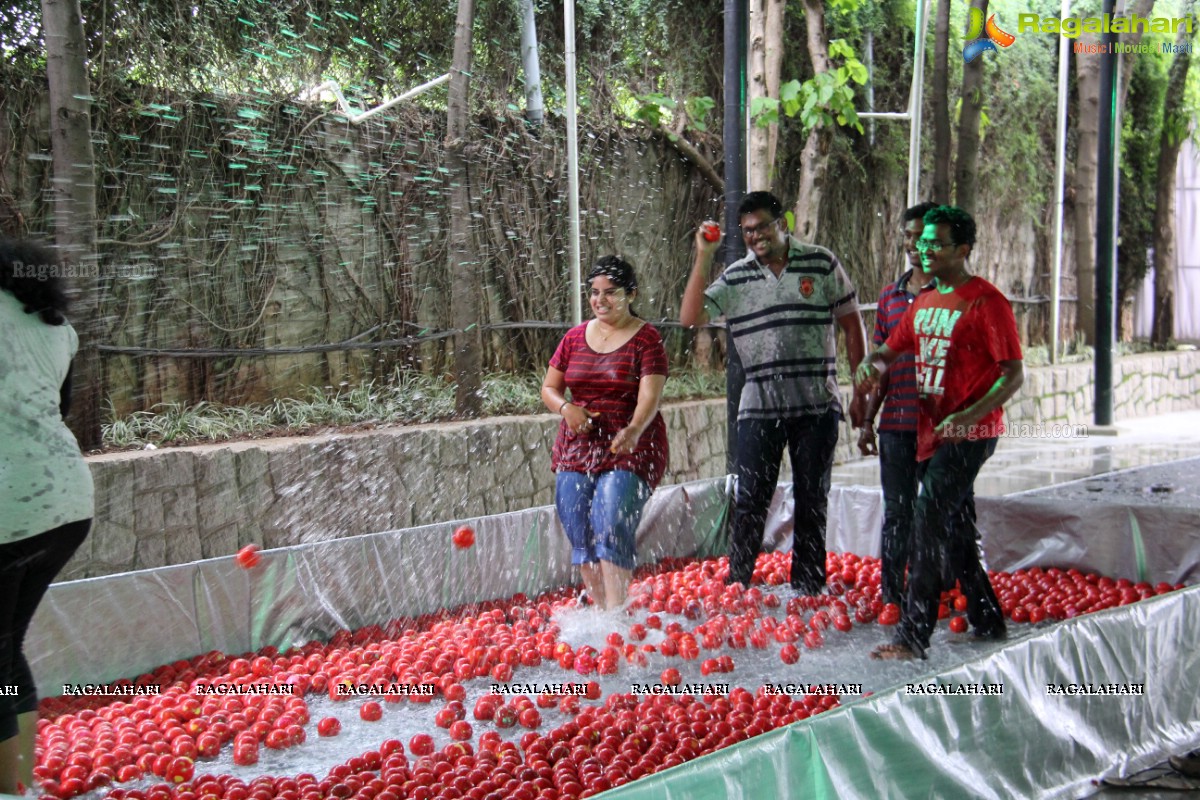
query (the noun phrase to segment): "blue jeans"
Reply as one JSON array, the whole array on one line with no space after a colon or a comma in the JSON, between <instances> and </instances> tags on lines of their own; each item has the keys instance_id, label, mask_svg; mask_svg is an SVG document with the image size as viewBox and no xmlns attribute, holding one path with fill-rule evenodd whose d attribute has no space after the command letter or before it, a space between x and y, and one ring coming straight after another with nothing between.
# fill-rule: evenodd
<instances>
[{"instance_id":1,"label":"blue jeans","mask_svg":"<svg viewBox=\"0 0 1200 800\"><path fill-rule=\"evenodd\" d=\"M729 581L749 586L763 539L768 509L776 488L783 451L786 445L793 473L794 518L790 585L806 594L816 594L826 586L826 553L825 542L828 498L834 453L838 436L838 412L831 410L825 413L782 419L746 419L738 421L737 462L737 486L729 556Z\"/></svg>"},{"instance_id":2,"label":"blue jeans","mask_svg":"<svg viewBox=\"0 0 1200 800\"><path fill-rule=\"evenodd\" d=\"M973 483L982 465L994 452L998 440L993 438L939 446L932 457L918 465L921 486L911 547L907 593L896 639L923 659L937 620L940 597L947 580L957 580L968 602L967 619L979 635L991 636L1005 630L1005 622L996 596L981 562L977 532L973 519Z\"/></svg>"},{"instance_id":3,"label":"blue jeans","mask_svg":"<svg viewBox=\"0 0 1200 800\"><path fill-rule=\"evenodd\" d=\"M572 565L578 565L606 561L625 569L633 569L636 555L636 533L645 504L651 493L650 487L634 473L623 470L612 470L595 475L575 472L557 472L555 505L561 522L572 547Z\"/></svg>"},{"instance_id":4,"label":"blue jeans","mask_svg":"<svg viewBox=\"0 0 1200 800\"><path fill-rule=\"evenodd\" d=\"M919 483L917 468L917 435L915 431L880 431L878 435L881 486L883 494L883 524L881 534L881 592L884 603L901 603L904 597L905 571L908 564L910 547Z\"/></svg>"}]
</instances>

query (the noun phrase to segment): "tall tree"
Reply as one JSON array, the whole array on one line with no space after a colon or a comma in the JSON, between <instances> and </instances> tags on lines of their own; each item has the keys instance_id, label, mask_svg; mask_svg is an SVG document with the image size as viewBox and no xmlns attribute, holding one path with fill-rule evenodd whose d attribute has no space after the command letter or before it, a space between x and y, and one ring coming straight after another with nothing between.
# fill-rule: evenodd
<instances>
[{"instance_id":1,"label":"tall tree","mask_svg":"<svg viewBox=\"0 0 1200 800\"><path fill-rule=\"evenodd\" d=\"M1176 174L1178 156L1189 129L1189 119L1183 111L1183 101L1190 62L1190 46L1177 53L1171 67L1164 105L1161 144L1158 162L1154 227L1154 263L1155 271L1154 308L1151 340L1155 345L1164 346L1174 335L1175 280L1176 276L1175 216Z\"/></svg>"},{"instance_id":2,"label":"tall tree","mask_svg":"<svg viewBox=\"0 0 1200 800\"><path fill-rule=\"evenodd\" d=\"M959 123L957 155L955 165L955 204L973 214L978 212L976 206L977 184L977 169L980 139L980 121L984 104L983 77L985 59L980 55L964 65ZM983 19L987 18L989 0L971 0L972 15L977 8Z\"/></svg>"},{"instance_id":3,"label":"tall tree","mask_svg":"<svg viewBox=\"0 0 1200 800\"><path fill-rule=\"evenodd\" d=\"M751 0L749 22L749 60L748 103L752 109L759 98L769 98L778 101L780 96L785 0ZM749 160L748 186L750 190L770 190L775 176L774 166L779 130L777 115L775 121L765 124L754 124L750 129L748 146Z\"/></svg>"},{"instance_id":4,"label":"tall tree","mask_svg":"<svg viewBox=\"0 0 1200 800\"><path fill-rule=\"evenodd\" d=\"M817 238L822 198L827 172L833 128L826 125L816 125L809 132L802 151L797 196L794 208L795 224L795 235L804 242L815 242ZM814 75L818 76L830 71L829 40L825 27L824 0L803 0L805 15L807 47Z\"/></svg>"},{"instance_id":5,"label":"tall tree","mask_svg":"<svg viewBox=\"0 0 1200 800\"><path fill-rule=\"evenodd\" d=\"M457 332L454 338L456 390L456 411L460 417L479 416L482 410L480 303L481 279L478 258L471 252L470 231L470 170L466 153L469 117L469 96L474 16L474 0L459 0L447 111L446 163L449 172L450 200L448 243L448 268L450 273L452 325Z\"/></svg>"},{"instance_id":6,"label":"tall tree","mask_svg":"<svg viewBox=\"0 0 1200 800\"><path fill-rule=\"evenodd\" d=\"M99 448L101 441L101 416L102 378L98 347L99 321L98 317L99 287L96 253L96 207L95 174L90 115L90 90L86 65L87 49L79 0L42 0L43 34L46 46L46 64L49 94L53 177L53 231L61 263L69 268L71 276L72 318L80 339L80 348L73 366L73 396L71 413L68 421L83 450Z\"/></svg>"},{"instance_id":7,"label":"tall tree","mask_svg":"<svg viewBox=\"0 0 1200 800\"><path fill-rule=\"evenodd\" d=\"M533 0L523 0L522 9L523 14L521 44L521 53L525 85L526 109L526 120L535 128L542 126L544 115L541 87L539 53L536 30L536 18Z\"/></svg>"},{"instance_id":8,"label":"tall tree","mask_svg":"<svg viewBox=\"0 0 1200 800\"><path fill-rule=\"evenodd\" d=\"M950 178L952 158L952 149L948 86L949 78L950 0L938 0L935 28L935 48L932 95L930 99L934 130L933 157L934 161L932 199L939 203L946 204L950 202L951 192Z\"/></svg>"},{"instance_id":9,"label":"tall tree","mask_svg":"<svg viewBox=\"0 0 1200 800\"><path fill-rule=\"evenodd\" d=\"M1096 204L1099 133L1098 129L1100 66L1102 55L1075 56L1077 107L1076 120L1077 142L1074 182L1074 250L1076 269L1076 292L1077 296L1075 329L1089 345L1095 343L1095 320ZM1136 0L1132 12L1144 17L1148 15L1154 0ZM1078 41L1092 46L1100 41L1097 34L1084 33ZM1120 89L1122 99L1127 88L1130 70L1123 70ZM1120 39L1136 44L1141 37L1140 30L1134 34L1123 34Z\"/></svg>"}]
</instances>

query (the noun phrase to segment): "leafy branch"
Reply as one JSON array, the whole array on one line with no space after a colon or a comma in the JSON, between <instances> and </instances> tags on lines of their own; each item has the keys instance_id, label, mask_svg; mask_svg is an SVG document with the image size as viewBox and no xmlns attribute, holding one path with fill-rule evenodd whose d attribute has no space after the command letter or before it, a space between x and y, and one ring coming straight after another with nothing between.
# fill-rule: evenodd
<instances>
[{"instance_id":1,"label":"leafy branch","mask_svg":"<svg viewBox=\"0 0 1200 800\"><path fill-rule=\"evenodd\" d=\"M864 85L868 77L867 69L856 57L853 48L842 39L836 39L829 42L830 61L841 60L838 67L816 74L803 82L794 79L780 86L780 98L756 98L751 105L751 115L757 126L766 127L779 124L781 110L790 118L798 117L806 133L820 127L846 126L854 128L862 134L863 128L854 105L855 92L852 84Z\"/></svg>"}]
</instances>

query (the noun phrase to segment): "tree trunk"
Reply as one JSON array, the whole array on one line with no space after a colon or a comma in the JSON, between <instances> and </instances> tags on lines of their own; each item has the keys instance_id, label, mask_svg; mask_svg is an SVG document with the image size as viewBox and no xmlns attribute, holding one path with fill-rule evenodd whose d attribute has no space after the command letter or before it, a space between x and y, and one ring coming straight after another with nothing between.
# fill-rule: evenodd
<instances>
[{"instance_id":1,"label":"tree trunk","mask_svg":"<svg viewBox=\"0 0 1200 800\"><path fill-rule=\"evenodd\" d=\"M749 60L748 103L752 106L756 98L764 97L778 100L781 80L785 0L753 0L750 4L749 37ZM749 190L771 190L775 174L774 165L779 129L777 122L768 126L751 125L749 136Z\"/></svg>"},{"instance_id":2,"label":"tree trunk","mask_svg":"<svg viewBox=\"0 0 1200 800\"><path fill-rule=\"evenodd\" d=\"M448 268L450 273L452 326L458 331L454 338L456 389L456 413L462 417L479 416L482 410L481 375L480 295L482 283L478 260L471 251L470 234L470 174L468 160L465 155L468 123L468 106L474 12L474 0L459 0L451 80L448 95L447 119L446 163L449 172L450 198L448 242Z\"/></svg>"},{"instance_id":3,"label":"tree trunk","mask_svg":"<svg viewBox=\"0 0 1200 800\"><path fill-rule=\"evenodd\" d=\"M932 190L932 199L941 204L949 204L951 196L951 176L952 150L948 87L949 77L948 55L950 32L950 0L939 0L935 25L935 52L932 95L930 99L934 130L934 141L933 152L934 166Z\"/></svg>"},{"instance_id":4,"label":"tree trunk","mask_svg":"<svg viewBox=\"0 0 1200 800\"><path fill-rule=\"evenodd\" d=\"M536 19L533 0L523 0L522 6L523 20L522 26L521 49L525 86L526 108L526 119L534 128L538 128L543 124L544 112L540 76L540 64L536 28Z\"/></svg>"},{"instance_id":5,"label":"tree trunk","mask_svg":"<svg viewBox=\"0 0 1200 800\"><path fill-rule=\"evenodd\" d=\"M1095 344L1095 264L1096 232L1095 228L1098 155L1099 57L1076 57L1075 61L1078 104L1076 115L1077 149L1074 177L1074 243L1076 270L1076 293L1077 297L1075 331L1089 344ZM1086 35L1079 39L1086 44L1096 44L1099 37Z\"/></svg>"},{"instance_id":6,"label":"tree trunk","mask_svg":"<svg viewBox=\"0 0 1200 800\"><path fill-rule=\"evenodd\" d=\"M100 329L98 316L99 286L98 264L95 251L96 219L95 174L89 108L91 93L86 66L87 52L79 0L42 0L43 35L46 42L53 173L53 231L60 260L74 277L67 283L72 302L71 319L79 334L80 348L73 366L73 397L69 424L84 451L101 446L102 373L98 350Z\"/></svg>"},{"instance_id":7,"label":"tree trunk","mask_svg":"<svg viewBox=\"0 0 1200 800\"><path fill-rule=\"evenodd\" d=\"M819 232L819 223L823 191L827 173L832 132L822 127L818 127L810 131L801 155L799 182L794 210L795 222L795 234L801 241L816 242ZM829 71L828 38L824 25L824 4L822 0L804 0L807 46L814 74L820 74Z\"/></svg>"},{"instance_id":8,"label":"tree trunk","mask_svg":"<svg viewBox=\"0 0 1200 800\"><path fill-rule=\"evenodd\" d=\"M1161 144L1158 166L1154 228L1155 295L1151 341L1158 346L1166 345L1174 336L1175 281L1176 277L1175 219L1176 172L1178 157L1188 130L1187 114L1181 110L1191 55L1186 50L1175 55L1171 68L1164 104Z\"/></svg>"},{"instance_id":9,"label":"tree trunk","mask_svg":"<svg viewBox=\"0 0 1200 800\"><path fill-rule=\"evenodd\" d=\"M1089 345L1095 345L1095 302L1096 218L1098 157L1099 71L1100 57L1075 57L1078 106L1076 115L1077 149L1074 177L1074 246L1076 270L1076 309L1075 332ZM1143 17L1149 15L1154 0L1137 0L1132 11ZM1123 101L1133 69L1124 68L1118 91ZM1099 43L1099 35L1085 33L1078 39L1080 43L1092 45ZM1138 34L1123 34L1119 37L1122 42L1137 43L1142 36Z\"/></svg>"},{"instance_id":10,"label":"tree trunk","mask_svg":"<svg viewBox=\"0 0 1200 800\"><path fill-rule=\"evenodd\" d=\"M982 55L964 65L959 125L958 148L955 173L955 189L956 205L971 213L976 214L977 168L980 137L979 124L984 101L983 92L983 76L985 59ZM988 12L988 0L971 0L971 8L980 10L985 20Z\"/></svg>"}]
</instances>

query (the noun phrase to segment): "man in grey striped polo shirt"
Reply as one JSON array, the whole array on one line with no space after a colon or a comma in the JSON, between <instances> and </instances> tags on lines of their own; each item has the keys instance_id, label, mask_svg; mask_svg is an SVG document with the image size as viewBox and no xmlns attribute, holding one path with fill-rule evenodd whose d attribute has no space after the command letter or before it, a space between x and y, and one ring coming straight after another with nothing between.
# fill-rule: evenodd
<instances>
[{"instance_id":1,"label":"man in grey striped polo shirt","mask_svg":"<svg viewBox=\"0 0 1200 800\"><path fill-rule=\"evenodd\" d=\"M730 337L747 376L739 403L736 462L737 485L728 581L749 586L763 538L767 512L778 478L783 450L787 448L792 465L795 512L790 582L794 590L815 595L825 587L825 542L827 495L842 409L836 379L836 323L845 332L852 373L865 353L865 336L853 286L838 259L829 250L796 240L787 233L781 202L769 192L751 192L738 207L741 232L749 252L705 289L710 266L719 244L696 232L696 258L681 304L680 321L687 326L702 325L719 316L725 316ZM861 424L864 398L856 393L849 412L855 428Z\"/></svg>"}]
</instances>

